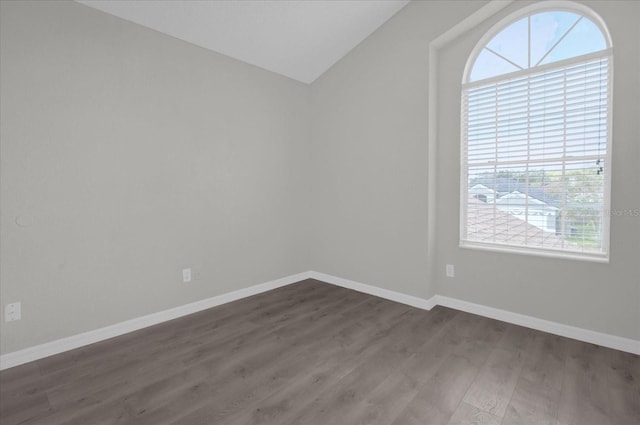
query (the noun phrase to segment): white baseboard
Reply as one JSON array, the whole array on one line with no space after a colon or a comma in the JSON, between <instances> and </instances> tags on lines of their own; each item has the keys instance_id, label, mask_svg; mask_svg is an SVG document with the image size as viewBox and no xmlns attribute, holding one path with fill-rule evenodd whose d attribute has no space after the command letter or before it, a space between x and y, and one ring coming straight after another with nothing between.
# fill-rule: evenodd
<instances>
[{"instance_id":1,"label":"white baseboard","mask_svg":"<svg viewBox=\"0 0 640 425\"><path fill-rule=\"evenodd\" d=\"M435 306L434 297L427 299L405 294L398 292L373 286L358 282L314 271L309 271L309 278L318 280L338 286L365 293L425 310L430 310Z\"/></svg>"},{"instance_id":2,"label":"white baseboard","mask_svg":"<svg viewBox=\"0 0 640 425\"><path fill-rule=\"evenodd\" d=\"M566 337L640 355L640 341L598 332L533 317L440 295L425 299L370 285L313 271L307 271L192 303L126 321L102 328L5 354L0 356L0 370L5 369L107 339L220 305L311 278L342 287L354 290L426 310L430 310L437 305L443 306Z\"/></svg>"},{"instance_id":3,"label":"white baseboard","mask_svg":"<svg viewBox=\"0 0 640 425\"><path fill-rule=\"evenodd\" d=\"M0 355L0 371L5 369L94 343L157 324L230 302L310 278L310 272L304 272L282 278L195 302L136 318L105 327L49 342L6 354Z\"/></svg>"},{"instance_id":4,"label":"white baseboard","mask_svg":"<svg viewBox=\"0 0 640 425\"><path fill-rule=\"evenodd\" d=\"M585 329L550 321L530 316L465 301L440 295L436 295L428 299L420 298L330 275L311 271L309 277L339 286L420 308L430 310L437 305L451 308L510 323L606 347L640 355L640 341Z\"/></svg>"},{"instance_id":5,"label":"white baseboard","mask_svg":"<svg viewBox=\"0 0 640 425\"><path fill-rule=\"evenodd\" d=\"M640 341L585 329L508 311L469 302L436 294L434 302L439 305L514 324L594 344L627 352L640 355Z\"/></svg>"}]
</instances>

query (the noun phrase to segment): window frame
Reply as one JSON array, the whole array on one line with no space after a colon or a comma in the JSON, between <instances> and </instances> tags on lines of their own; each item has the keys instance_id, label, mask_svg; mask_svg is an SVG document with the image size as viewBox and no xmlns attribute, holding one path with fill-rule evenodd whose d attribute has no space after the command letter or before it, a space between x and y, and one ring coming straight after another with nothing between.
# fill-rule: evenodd
<instances>
[{"instance_id":1,"label":"window frame","mask_svg":"<svg viewBox=\"0 0 640 425\"><path fill-rule=\"evenodd\" d=\"M547 1L525 7L506 16L493 25L478 41L468 58L464 70L461 89L460 150L460 192L459 247L477 250L518 254L608 263L610 258L610 232L612 149L613 69L613 47L610 34L602 18L587 6L569 1ZM502 243L474 241L467 238L468 172L467 159L465 153L466 145L465 122L464 118L468 106L464 99L467 91L471 88L500 81L506 81L554 69L559 69L596 59L597 58L606 58L608 62L607 89L607 129L606 134L607 142L604 160L608 169L604 176L603 189L604 195L601 252L583 252L545 247L537 247L522 245L511 245ZM480 54L491 40L500 32L521 19L533 15L549 11L570 12L582 15L594 23L601 32L606 42L606 49L512 72L475 81L469 81L474 65Z\"/></svg>"}]
</instances>

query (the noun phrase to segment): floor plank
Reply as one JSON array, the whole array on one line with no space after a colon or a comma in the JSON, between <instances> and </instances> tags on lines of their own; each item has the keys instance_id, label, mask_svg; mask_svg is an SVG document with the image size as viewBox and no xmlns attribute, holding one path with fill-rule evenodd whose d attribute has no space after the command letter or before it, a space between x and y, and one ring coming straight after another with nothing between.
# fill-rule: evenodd
<instances>
[{"instance_id":1,"label":"floor plank","mask_svg":"<svg viewBox=\"0 0 640 425\"><path fill-rule=\"evenodd\" d=\"M566 359L566 368L560 400L557 423L559 425L621 425L615 423L609 415L610 408L609 403L607 380L607 349L593 345L572 340L568 342L568 355Z\"/></svg>"},{"instance_id":2,"label":"floor plank","mask_svg":"<svg viewBox=\"0 0 640 425\"><path fill-rule=\"evenodd\" d=\"M610 361L607 377L609 392L610 415L612 419L612 423L624 425L640 424L640 362L637 361L637 356L613 350L609 350Z\"/></svg>"},{"instance_id":3,"label":"floor plank","mask_svg":"<svg viewBox=\"0 0 640 425\"><path fill-rule=\"evenodd\" d=\"M531 331L523 327L511 326L504 334L494 349L472 385L462 400L468 404L498 417L503 417L511 398L522 369L527 348L531 340Z\"/></svg>"},{"instance_id":4,"label":"floor plank","mask_svg":"<svg viewBox=\"0 0 640 425\"><path fill-rule=\"evenodd\" d=\"M544 387L533 383L525 378L521 378L519 381L506 412L503 423L517 425L551 425L555 424L558 411L560 391Z\"/></svg>"},{"instance_id":5,"label":"floor plank","mask_svg":"<svg viewBox=\"0 0 640 425\"><path fill-rule=\"evenodd\" d=\"M411 425L416 424L443 425L447 424L478 372L478 367L469 359L452 353L445 360L433 376L423 384L413 399L395 420L393 425Z\"/></svg>"},{"instance_id":6,"label":"floor plank","mask_svg":"<svg viewBox=\"0 0 640 425\"><path fill-rule=\"evenodd\" d=\"M500 418L485 411L477 408L462 401L456 410L447 425L500 425Z\"/></svg>"}]
</instances>

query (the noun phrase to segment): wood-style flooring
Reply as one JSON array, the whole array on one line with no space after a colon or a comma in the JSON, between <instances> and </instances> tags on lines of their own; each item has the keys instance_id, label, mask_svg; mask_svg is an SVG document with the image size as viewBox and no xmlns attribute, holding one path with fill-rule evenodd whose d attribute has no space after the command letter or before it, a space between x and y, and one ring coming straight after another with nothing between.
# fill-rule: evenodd
<instances>
[{"instance_id":1,"label":"wood-style flooring","mask_svg":"<svg viewBox=\"0 0 640 425\"><path fill-rule=\"evenodd\" d=\"M312 280L278 289L0 372L0 423L33 425L164 424L195 425L200 424L349 425L353 424L438 425L469 424L640 425L640 357L442 307L426 311Z\"/></svg>"}]
</instances>

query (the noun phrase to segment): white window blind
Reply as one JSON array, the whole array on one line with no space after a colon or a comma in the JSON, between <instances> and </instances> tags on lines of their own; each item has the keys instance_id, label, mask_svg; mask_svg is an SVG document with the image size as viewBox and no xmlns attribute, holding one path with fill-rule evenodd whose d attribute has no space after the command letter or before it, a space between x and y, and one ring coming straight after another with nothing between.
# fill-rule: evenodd
<instances>
[{"instance_id":1,"label":"white window blind","mask_svg":"<svg viewBox=\"0 0 640 425\"><path fill-rule=\"evenodd\" d=\"M544 67L529 69L504 76L466 84L463 88L462 204L461 237L463 245L518 247L535 251L580 253L587 256L606 257L608 241L608 186L609 170L608 151L609 129L609 51L566 60Z\"/></svg>"}]
</instances>

